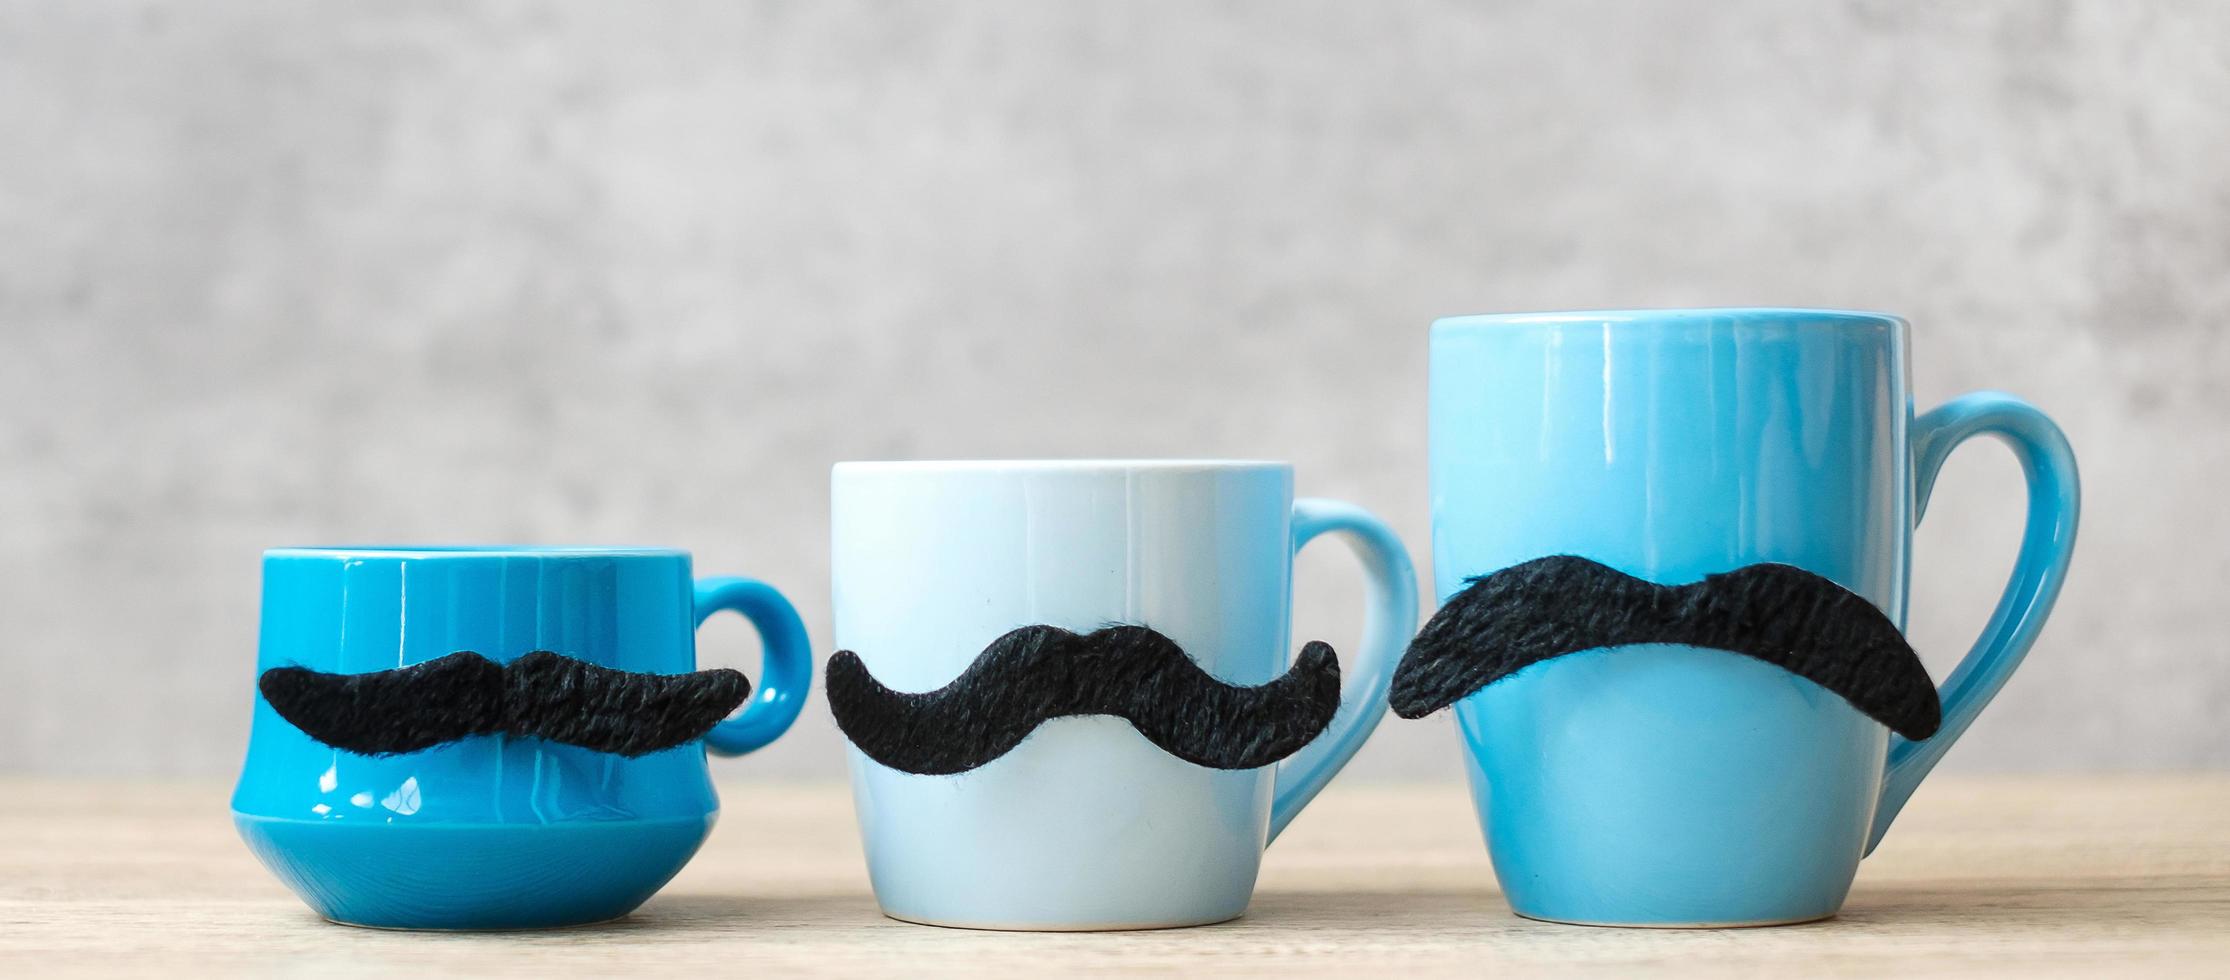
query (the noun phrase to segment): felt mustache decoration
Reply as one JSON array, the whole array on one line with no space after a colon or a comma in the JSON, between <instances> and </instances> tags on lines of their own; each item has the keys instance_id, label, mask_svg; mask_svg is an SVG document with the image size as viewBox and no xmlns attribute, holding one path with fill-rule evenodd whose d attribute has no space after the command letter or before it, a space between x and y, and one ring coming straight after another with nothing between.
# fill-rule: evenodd
<instances>
[{"instance_id":1,"label":"felt mustache decoration","mask_svg":"<svg viewBox=\"0 0 2230 980\"><path fill-rule=\"evenodd\" d=\"M1658 585L1577 556L1550 556L1474 578L1426 623L1398 666L1389 698L1392 709L1405 719L1428 715L1530 664L1585 650L1639 644L1674 644L1723 650L1755 657L1813 681L1908 739L1926 739L1939 728L1941 710L1935 685L1893 622L1870 602L1823 577L1786 564L1758 563L1682 586Z\"/></svg>"},{"instance_id":2,"label":"felt mustache decoration","mask_svg":"<svg viewBox=\"0 0 2230 980\"><path fill-rule=\"evenodd\" d=\"M534 737L628 757L675 747L699 738L735 710L748 697L750 682L737 671L722 668L674 676L618 671L547 651L530 652L504 665L467 650L405 667L363 674L331 674L300 667L273 668L260 675L258 689L279 715L322 744L363 755L388 755L413 752L476 735Z\"/></svg>"},{"instance_id":3,"label":"felt mustache decoration","mask_svg":"<svg viewBox=\"0 0 2230 980\"><path fill-rule=\"evenodd\" d=\"M895 692L877 681L854 652L837 651L825 669L829 702L840 730L869 757L894 770L927 775L958 774L984 765L1012 750L1046 720L1069 715L1111 715L1123 718L1153 744L1190 763L1217 769L1251 769L1286 758L1322 733L1339 707L1341 673L1332 647L1319 641L1306 644L1288 673L1256 688L1228 685L1205 672L1171 639L1145 626L1116 625L1084 635L1044 624L1018 628L995 639L959 677L938 690L919 693Z\"/></svg>"}]
</instances>

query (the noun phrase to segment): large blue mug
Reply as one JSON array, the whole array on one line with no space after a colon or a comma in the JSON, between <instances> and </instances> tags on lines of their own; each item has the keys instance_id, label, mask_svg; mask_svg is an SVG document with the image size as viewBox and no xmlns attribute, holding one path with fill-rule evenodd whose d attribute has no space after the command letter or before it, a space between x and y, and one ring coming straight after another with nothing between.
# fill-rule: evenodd
<instances>
[{"instance_id":1,"label":"large blue mug","mask_svg":"<svg viewBox=\"0 0 2230 980\"><path fill-rule=\"evenodd\" d=\"M695 628L715 611L730 610L748 617L763 638L763 669L743 708L699 741L631 757L530 737L482 734L404 754L364 756L313 740L258 696L246 760L232 804L236 825L256 856L318 913L336 922L393 928L482 929L552 927L613 919L632 911L674 875L704 842L718 809L703 750L740 755L769 743L789 727L802 705L812 675L808 639L797 613L774 588L741 578L693 579L689 554L677 550L596 548L371 547L277 549L265 553L258 673L286 666L349 675L391 670L468 650L502 663L533 651L549 651L601 667L655 675L696 670Z\"/></svg>"},{"instance_id":2,"label":"large blue mug","mask_svg":"<svg viewBox=\"0 0 2230 980\"><path fill-rule=\"evenodd\" d=\"M1664 645L1603 648L1542 661L1485 686L1454 705L1479 815L1504 896L1520 916L1573 923L1662 926L1758 925L1823 919L1840 909L1859 865L1925 775L2002 686L2036 639L2070 562L2079 490L2073 454L2058 428L2035 408L2002 393L1969 394L1916 418L1909 402L1906 322L1878 313L1779 309L1715 309L1468 316L1438 320L1430 333L1430 477L1436 592L1444 602L1473 578L1544 556L1577 555L1660 585L1680 585L1756 563L1792 564L1864 597L1903 629L1912 533L1947 454L1971 436L1993 435L2011 446L2028 476L2028 519L2012 579L1983 635L1941 688L1942 722L1933 737L1909 742L1804 677L1736 652Z\"/></svg>"}]
</instances>

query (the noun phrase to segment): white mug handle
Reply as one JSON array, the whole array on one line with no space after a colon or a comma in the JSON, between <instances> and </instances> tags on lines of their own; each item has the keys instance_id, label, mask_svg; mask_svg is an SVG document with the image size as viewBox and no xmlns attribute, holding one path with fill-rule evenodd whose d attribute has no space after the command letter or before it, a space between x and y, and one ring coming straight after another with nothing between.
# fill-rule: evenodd
<instances>
[{"instance_id":1,"label":"white mug handle","mask_svg":"<svg viewBox=\"0 0 2230 980\"><path fill-rule=\"evenodd\" d=\"M1368 582L1363 645L1354 657L1342 664L1344 694L1340 708L1328 729L1308 746L1278 766L1268 835L1272 841L1361 748L1387 711L1387 697L1394 667L1416 630L1418 602L1415 572L1407 551L1389 526L1359 507L1339 501L1305 498L1296 500L1293 509L1293 549L1296 553L1319 535L1337 532L1347 539L1364 568Z\"/></svg>"}]
</instances>

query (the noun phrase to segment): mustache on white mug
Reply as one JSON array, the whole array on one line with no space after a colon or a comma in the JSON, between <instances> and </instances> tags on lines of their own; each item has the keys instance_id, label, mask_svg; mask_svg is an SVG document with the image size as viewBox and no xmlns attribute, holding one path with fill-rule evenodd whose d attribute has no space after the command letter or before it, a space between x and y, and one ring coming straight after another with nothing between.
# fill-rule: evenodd
<instances>
[{"instance_id":1,"label":"mustache on white mug","mask_svg":"<svg viewBox=\"0 0 2230 980\"><path fill-rule=\"evenodd\" d=\"M827 663L827 693L835 719L847 737L869 757L892 769L923 775L948 775L978 768L1008 753L1048 719L1074 715L1111 715L1125 718L1149 741L1183 760L1214 769L1250 769L1272 764L1299 750L1325 730L1340 705L1340 669L1332 647L1319 641L1306 644L1287 673L1259 687L1230 686L1207 673L1171 639L1143 625L1114 625L1084 635L1044 624L1017 628L993 640L957 679L932 692L896 692L877 681L855 653L839 650Z\"/></svg>"}]
</instances>

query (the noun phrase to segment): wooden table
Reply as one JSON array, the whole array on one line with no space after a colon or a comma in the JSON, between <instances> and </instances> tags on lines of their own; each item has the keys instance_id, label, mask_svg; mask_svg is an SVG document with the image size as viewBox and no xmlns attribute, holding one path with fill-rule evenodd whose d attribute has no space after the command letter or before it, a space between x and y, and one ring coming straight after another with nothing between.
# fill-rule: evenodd
<instances>
[{"instance_id":1,"label":"wooden table","mask_svg":"<svg viewBox=\"0 0 2230 980\"><path fill-rule=\"evenodd\" d=\"M699 858L634 917L601 927L512 934L412 934L337 927L317 919L259 867L232 832L222 785L0 780L0 977L21 978L68 973L283 975L641 974L668 977L723 976L1112 973L1419 976L1558 972L1909 976L1950 974L2230 976L2230 775L1940 779L1922 789L1882 848L1865 866L1845 913L1823 924L1750 930L1648 931L1550 925L1514 918L1501 901L1460 787L1341 785L1329 790L1269 854L1251 914L1228 925L1145 933L1017 934L938 929L898 923L878 915L867 887L848 798L842 786L728 785L722 823Z\"/></svg>"}]
</instances>

